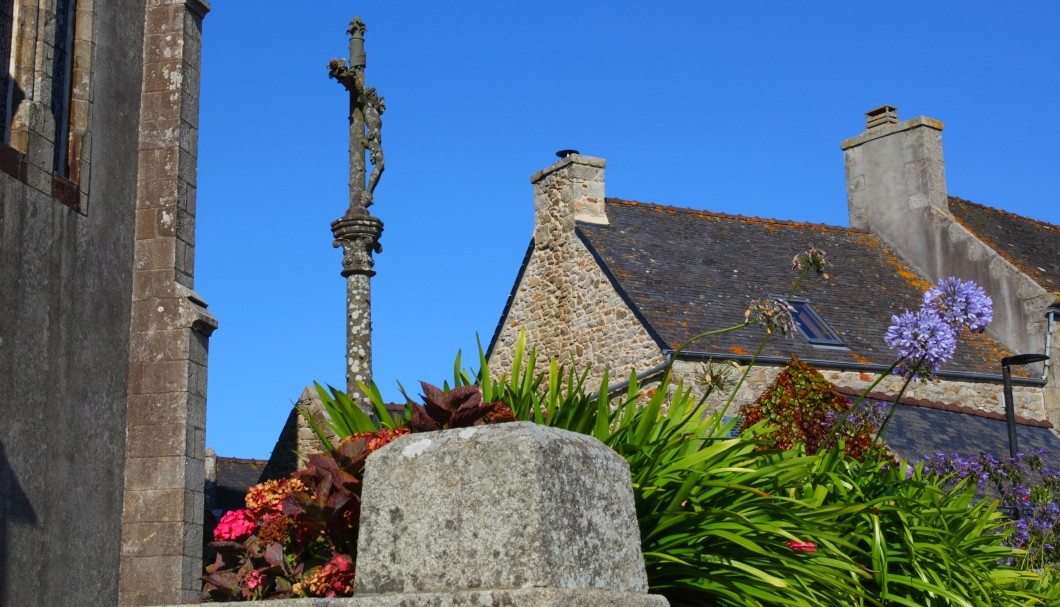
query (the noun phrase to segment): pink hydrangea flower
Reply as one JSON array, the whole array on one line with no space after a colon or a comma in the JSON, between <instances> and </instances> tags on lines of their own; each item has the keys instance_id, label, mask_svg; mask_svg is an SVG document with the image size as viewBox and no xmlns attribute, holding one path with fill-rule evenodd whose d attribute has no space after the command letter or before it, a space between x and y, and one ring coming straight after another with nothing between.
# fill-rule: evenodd
<instances>
[{"instance_id":1,"label":"pink hydrangea flower","mask_svg":"<svg viewBox=\"0 0 1060 607\"><path fill-rule=\"evenodd\" d=\"M257 570L251 570L244 579L244 584L248 589L253 590L261 586L264 581L262 574Z\"/></svg>"},{"instance_id":2,"label":"pink hydrangea flower","mask_svg":"<svg viewBox=\"0 0 1060 607\"><path fill-rule=\"evenodd\" d=\"M214 540L235 540L251 534L258 528L253 513L245 509L243 510L235 510L227 512L221 519L214 531Z\"/></svg>"},{"instance_id":3,"label":"pink hydrangea flower","mask_svg":"<svg viewBox=\"0 0 1060 607\"><path fill-rule=\"evenodd\" d=\"M353 591L354 568L350 556L339 554L333 557L322 569L323 576L328 588L323 595L330 597L348 596Z\"/></svg>"}]
</instances>

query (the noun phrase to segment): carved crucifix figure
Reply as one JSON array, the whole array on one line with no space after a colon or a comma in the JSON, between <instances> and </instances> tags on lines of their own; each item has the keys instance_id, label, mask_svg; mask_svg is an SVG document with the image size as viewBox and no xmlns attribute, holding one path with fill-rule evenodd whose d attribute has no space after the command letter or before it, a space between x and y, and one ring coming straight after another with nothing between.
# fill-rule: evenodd
<instances>
[{"instance_id":1,"label":"carved crucifix figure","mask_svg":"<svg viewBox=\"0 0 1060 607\"><path fill-rule=\"evenodd\" d=\"M329 76L335 79L346 88L350 95L350 209L348 215L360 214L373 203L374 191L385 168L381 132L385 101L374 88L365 86L364 71L366 64L366 55L364 49L364 35L367 26L357 16L351 23L348 32L350 36L350 60L334 59L328 64ZM367 151L373 169L368 173L365 157Z\"/></svg>"},{"instance_id":2,"label":"carved crucifix figure","mask_svg":"<svg viewBox=\"0 0 1060 607\"><path fill-rule=\"evenodd\" d=\"M382 124L381 116L385 111L385 99L378 96L375 89L367 86L364 91L364 114L366 133L364 140L364 146L369 155L369 159L372 164L372 170L367 182L367 186L362 196L365 208L373 203L374 190L385 168L381 134Z\"/></svg>"}]
</instances>

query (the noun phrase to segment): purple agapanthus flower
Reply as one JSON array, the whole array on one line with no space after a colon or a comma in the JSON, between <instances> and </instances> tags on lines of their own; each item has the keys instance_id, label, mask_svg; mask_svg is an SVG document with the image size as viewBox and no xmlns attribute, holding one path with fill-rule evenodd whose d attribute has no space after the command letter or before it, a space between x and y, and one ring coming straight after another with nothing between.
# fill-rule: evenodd
<instances>
[{"instance_id":1,"label":"purple agapanthus flower","mask_svg":"<svg viewBox=\"0 0 1060 607\"><path fill-rule=\"evenodd\" d=\"M982 332L992 320L992 299L974 281L963 281L958 278L951 277L940 280L936 286L926 291L923 298L923 307L935 309L942 320L959 331L966 328L974 332Z\"/></svg>"},{"instance_id":2,"label":"purple agapanthus flower","mask_svg":"<svg viewBox=\"0 0 1060 607\"><path fill-rule=\"evenodd\" d=\"M908 311L900 315L892 316L893 325L886 331L885 340L890 348L896 351L903 360L897 366L894 372L912 379L933 379L936 371L953 357L955 352L957 332L953 327L945 322L933 308L924 306L916 313Z\"/></svg>"}]
</instances>

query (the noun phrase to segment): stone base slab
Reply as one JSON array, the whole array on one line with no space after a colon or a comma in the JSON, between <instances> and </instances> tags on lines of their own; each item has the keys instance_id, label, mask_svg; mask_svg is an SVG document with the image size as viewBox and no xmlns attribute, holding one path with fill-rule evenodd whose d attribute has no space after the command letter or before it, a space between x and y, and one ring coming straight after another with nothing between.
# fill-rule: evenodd
<instances>
[{"instance_id":1,"label":"stone base slab","mask_svg":"<svg viewBox=\"0 0 1060 607\"><path fill-rule=\"evenodd\" d=\"M668 607L668 602L662 595L594 589L545 588L479 590L455 592L403 593L368 595L345 598L308 598L266 601L267 607Z\"/></svg>"}]
</instances>

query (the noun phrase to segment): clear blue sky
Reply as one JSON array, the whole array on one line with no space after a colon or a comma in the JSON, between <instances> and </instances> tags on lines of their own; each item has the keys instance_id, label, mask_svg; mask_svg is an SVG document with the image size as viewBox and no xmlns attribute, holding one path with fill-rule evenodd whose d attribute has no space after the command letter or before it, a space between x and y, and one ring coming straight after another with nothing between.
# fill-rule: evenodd
<instances>
[{"instance_id":1,"label":"clear blue sky","mask_svg":"<svg viewBox=\"0 0 1060 607\"><path fill-rule=\"evenodd\" d=\"M386 223L373 284L375 377L389 399L398 399L395 380L416 389L421 378L437 384L449 377L457 349L473 361L476 333L489 342L533 230L530 174L554 162L556 150L571 148L606 159L608 196L754 216L848 225L841 141L863 131L864 111L886 103L898 106L901 119L923 115L942 120L949 193L1060 225L1060 3L933 2L566 2L305 2L215 0L204 25L200 128L196 287L221 323L210 344L207 445L225 456L266 458L302 387L314 381L344 386L344 281L328 225L347 209L347 94L326 76L328 59L347 56L346 24L357 14L367 23L367 82L387 98L383 132L386 166L372 211Z\"/></svg>"}]
</instances>

